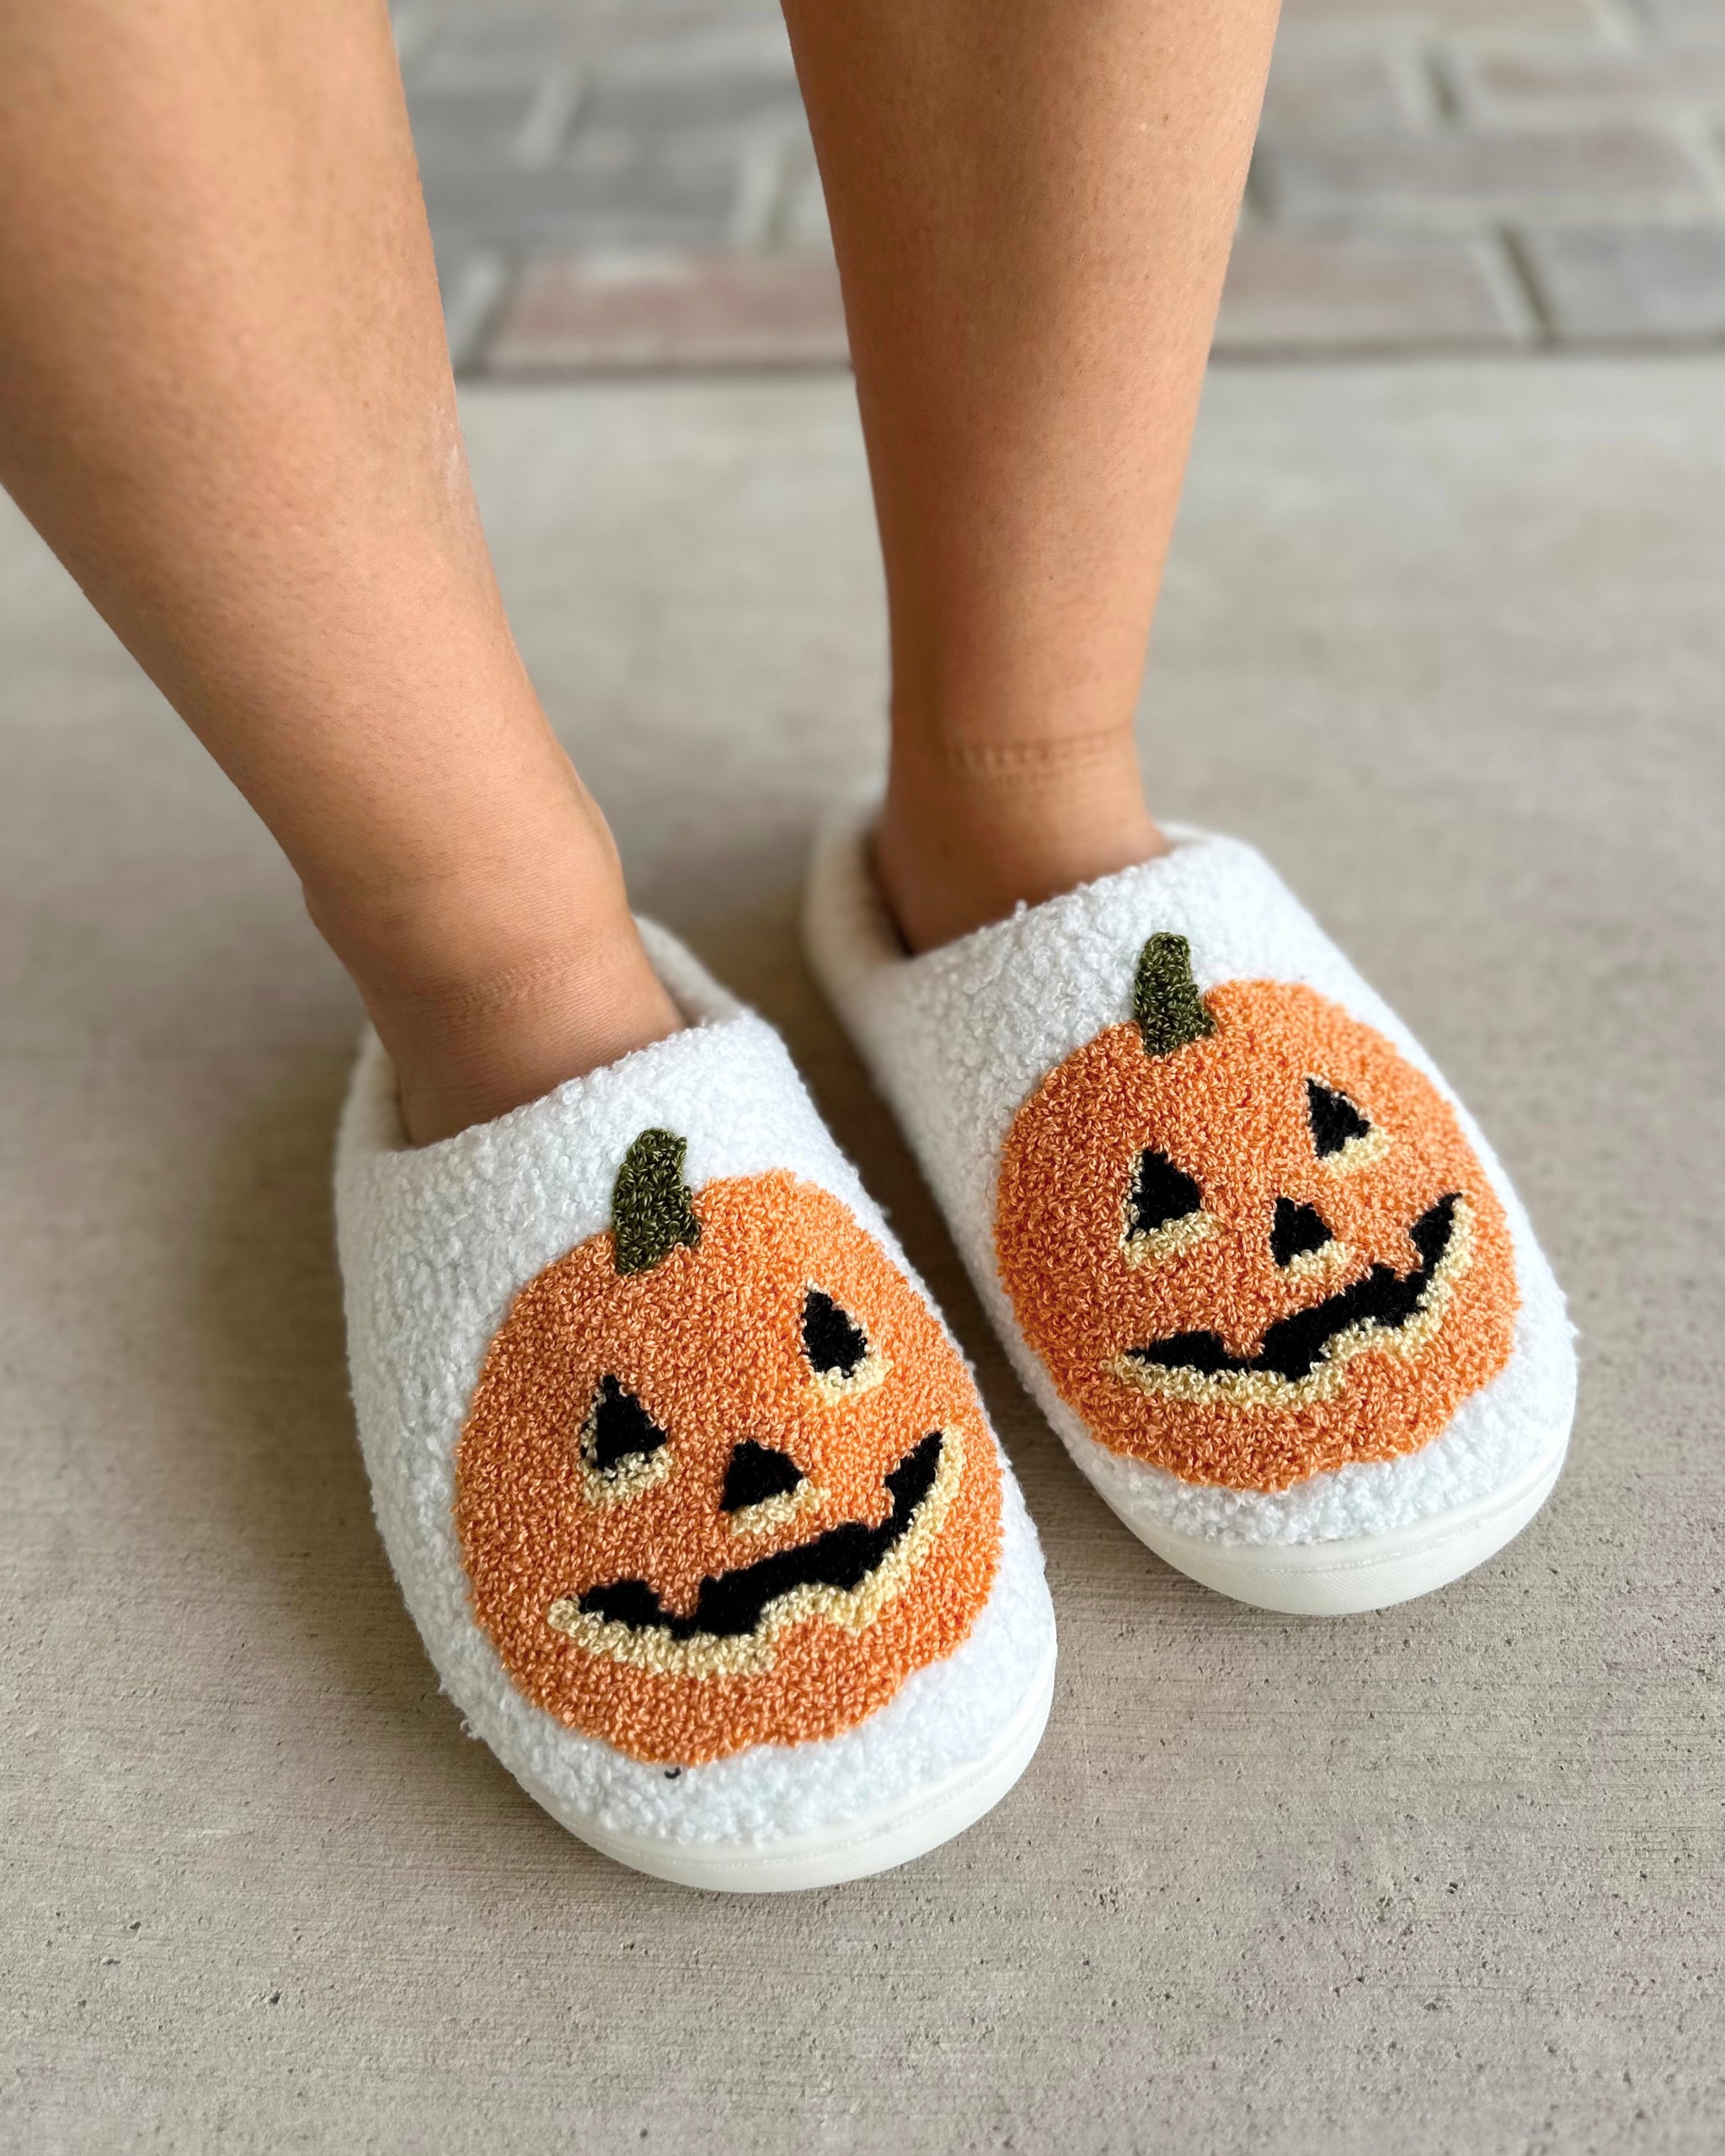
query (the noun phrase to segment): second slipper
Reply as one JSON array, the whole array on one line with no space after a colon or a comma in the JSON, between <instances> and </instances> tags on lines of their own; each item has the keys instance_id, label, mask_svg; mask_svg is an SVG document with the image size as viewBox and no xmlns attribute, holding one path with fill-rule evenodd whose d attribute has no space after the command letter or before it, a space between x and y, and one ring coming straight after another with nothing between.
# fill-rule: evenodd
<instances>
[{"instance_id":1,"label":"second slipper","mask_svg":"<svg viewBox=\"0 0 1725 2156\"><path fill-rule=\"evenodd\" d=\"M804 925L814 966L903 1125L1021 1376L1103 1497L1164 1559L1219 1591L1274 1609L1328 1614L1378 1607L1429 1591L1472 1568L1521 1530L1550 1492L1563 1459L1574 1400L1574 1355L1562 1299L1513 1187L1472 1121L1414 1039L1251 848L1223 837L1181 834L1170 851L915 958L905 954L872 877L864 825L838 830L816 857Z\"/></svg>"}]
</instances>

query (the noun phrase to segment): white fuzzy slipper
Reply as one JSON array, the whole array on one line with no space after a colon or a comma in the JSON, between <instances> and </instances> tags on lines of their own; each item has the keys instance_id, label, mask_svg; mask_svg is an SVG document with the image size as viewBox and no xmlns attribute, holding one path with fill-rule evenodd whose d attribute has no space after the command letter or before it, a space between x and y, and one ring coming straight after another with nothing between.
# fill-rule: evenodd
<instances>
[{"instance_id":1,"label":"white fuzzy slipper","mask_svg":"<svg viewBox=\"0 0 1725 2156\"><path fill-rule=\"evenodd\" d=\"M644 924L650 956L690 1028L488 1125L418 1150L404 1143L392 1067L374 1038L363 1047L339 1134L336 1198L354 1396L379 1525L403 1594L446 1689L477 1733L538 1802L580 1838L640 1870L697 1886L745 1890L816 1886L903 1863L964 1829L1003 1796L1036 1748L1051 1700L1055 1633L1037 1540L964 1362L887 1228L822 1124L776 1033L724 992L670 937Z\"/></svg>"},{"instance_id":2,"label":"white fuzzy slipper","mask_svg":"<svg viewBox=\"0 0 1725 2156\"><path fill-rule=\"evenodd\" d=\"M850 819L816 851L804 923L813 965L905 1131L1019 1373L1101 1496L1159 1556L1221 1593L1274 1609L1327 1614L1379 1607L1429 1591L1472 1568L1519 1531L1549 1494L1564 1455L1576 1390L1573 1337L1561 1294L1505 1172L1429 1058L1252 848L1226 838L1182 832L1170 852L914 958L906 956L873 881L862 819Z\"/></svg>"}]
</instances>

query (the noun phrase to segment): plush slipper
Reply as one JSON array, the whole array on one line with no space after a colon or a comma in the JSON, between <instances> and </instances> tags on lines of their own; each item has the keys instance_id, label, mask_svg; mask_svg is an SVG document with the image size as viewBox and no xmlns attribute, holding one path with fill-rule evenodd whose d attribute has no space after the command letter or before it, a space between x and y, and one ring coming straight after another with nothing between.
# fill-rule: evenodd
<instances>
[{"instance_id":1,"label":"plush slipper","mask_svg":"<svg viewBox=\"0 0 1725 2156\"><path fill-rule=\"evenodd\" d=\"M1504 1171L1428 1057L1251 847L1222 837L1180 833L1172 851L918 957L906 957L870 873L864 824L851 821L817 850L804 922L812 963L911 1141L1019 1373L1101 1496L1159 1556L1220 1592L1272 1609L1326 1614L1378 1607L1428 1591L1471 1569L1521 1529L1551 1489L1566 1449L1576 1385L1572 1335L1561 1294Z\"/></svg>"},{"instance_id":2,"label":"plush slipper","mask_svg":"<svg viewBox=\"0 0 1725 2156\"><path fill-rule=\"evenodd\" d=\"M381 1532L403 1593L447 1693L512 1774L566 1828L624 1864L692 1886L749 1890L820 1886L905 1862L964 1828L1004 1796L1036 1748L1051 1699L1055 1636L1037 1541L964 1363L874 1207L822 1125L776 1033L721 990L670 937L644 923L650 956L690 1027L490 1124L419 1150L404 1143L392 1067L374 1038L363 1046L339 1134L336 1194L354 1399Z\"/></svg>"}]
</instances>

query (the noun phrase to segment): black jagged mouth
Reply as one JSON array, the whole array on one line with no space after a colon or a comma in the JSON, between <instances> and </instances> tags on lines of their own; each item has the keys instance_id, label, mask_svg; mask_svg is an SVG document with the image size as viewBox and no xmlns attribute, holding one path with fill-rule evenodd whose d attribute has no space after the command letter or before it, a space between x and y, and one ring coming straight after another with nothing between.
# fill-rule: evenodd
<instances>
[{"instance_id":1,"label":"black jagged mouth","mask_svg":"<svg viewBox=\"0 0 1725 2156\"><path fill-rule=\"evenodd\" d=\"M1457 1231L1466 1212L1461 1193L1450 1193L1438 1199L1407 1230L1421 1262L1406 1275L1376 1262L1365 1276L1320 1302L1270 1325L1256 1354L1235 1356L1216 1332L1188 1331L1124 1353L1115 1367L1130 1381L1153 1383L1158 1372L1175 1378L1258 1380L1298 1384L1311 1376L1344 1336L1359 1333L1363 1342L1376 1337L1398 1334L1423 1313L1446 1258L1461 1249Z\"/></svg>"},{"instance_id":2,"label":"black jagged mouth","mask_svg":"<svg viewBox=\"0 0 1725 2156\"><path fill-rule=\"evenodd\" d=\"M939 1476L944 1446L943 1434L935 1430L919 1442L884 1479L894 1501L890 1514L878 1528L852 1522L841 1524L794 1548L769 1555L745 1566L702 1580L694 1609L685 1616L665 1611L654 1590L641 1579L627 1579L589 1589L574 1604L579 1614L681 1643L700 1638L737 1641L756 1634L768 1608L799 1588L829 1588L847 1593L862 1588L902 1544Z\"/></svg>"}]
</instances>

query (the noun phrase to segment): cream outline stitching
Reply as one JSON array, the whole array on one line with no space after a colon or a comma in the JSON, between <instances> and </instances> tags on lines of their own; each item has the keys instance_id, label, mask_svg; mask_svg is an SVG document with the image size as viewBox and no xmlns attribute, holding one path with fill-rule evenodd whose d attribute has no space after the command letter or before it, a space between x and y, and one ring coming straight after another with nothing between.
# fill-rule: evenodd
<instances>
[{"instance_id":1,"label":"cream outline stitching","mask_svg":"<svg viewBox=\"0 0 1725 2156\"><path fill-rule=\"evenodd\" d=\"M594 1461L595 1422L603 1388L596 1390L580 1432L581 1480L583 1497L590 1504L606 1505L631 1501L668 1478L674 1466L673 1445L669 1439L649 1453L625 1454L611 1470L598 1469Z\"/></svg>"},{"instance_id":2,"label":"cream outline stitching","mask_svg":"<svg viewBox=\"0 0 1725 2156\"><path fill-rule=\"evenodd\" d=\"M1300 1281L1329 1277L1344 1271L1354 1262L1355 1254L1348 1245L1333 1238L1316 1248L1298 1253L1281 1269L1286 1278Z\"/></svg>"},{"instance_id":3,"label":"cream outline stitching","mask_svg":"<svg viewBox=\"0 0 1725 2156\"><path fill-rule=\"evenodd\" d=\"M1391 1147L1390 1134L1375 1122L1364 1136L1349 1139L1334 1153L1316 1155L1319 1167L1327 1174L1340 1176L1351 1173L1382 1158ZM1328 1092L1338 1095L1363 1116L1365 1112L1348 1092L1316 1073L1307 1073L1306 1083L1317 1085Z\"/></svg>"},{"instance_id":4,"label":"cream outline stitching","mask_svg":"<svg viewBox=\"0 0 1725 2156\"><path fill-rule=\"evenodd\" d=\"M766 1533L786 1524L803 1511L820 1508L825 1502L825 1493L812 1481L806 1479L794 1489L780 1493L740 1509L729 1516L729 1531L734 1534L747 1536Z\"/></svg>"},{"instance_id":5,"label":"cream outline stitching","mask_svg":"<svg viewBox=\"0 0 1725 2156\"><path fill-rule=\"evenodd\" d=\"M1267 1372L1223 1372L1208 1375L1192 1370L1167 1369L1121 1354L1107 1365L1112 1376L1146 1394L1200 1405L1226 1403L1294 1411L1337 1397L1345 1385L1347 1365L1356 1355L1375 1349L1411 1362L1437 1333L1454 1298L1455 1285L1473 1262L1473 1215L1466 1199L1458 1198L1450 1243L1422 1299L1418 1314L1399 1327L1387 1329L1371 1318L1348 1328L1327 1342L1318 1366L1301 1380L1290 1380Z\"/></svg>"},{"instance_id":6,"label":"cream outline stitching","mask_svg":"<svg viewBox=\"0 0 1725 2156\"><path fill-rule=\"evenodd\" d=\"M660 1630L644 1631L579 1610L576 1597L560 1597L547 1611L547 1622L589 1653L666 1676L755 1676L770 1672L776 1663L779 1636L798 1623L816 1617L854 1633L863 1631L903 1590L932 1546L945 1522L962 1477L964 1454L959 1433L945 1428L937 1475L905 1534L869 1578L851 1591L804 1583L767 1604L754 1632L740 1639L698 1634L686 1641L673 1640Z\"/></svg>"},{"instance_id":7,"label":"cream outline stitching","mask_svg":"<svg viewBox=\"0 0 1725 2156\"><path fill-rule=\"evenodd\" d=\"M1375 1124L1365 1136L1351 1139L1333 1154L1316 1155L1318 1166L1326 1175L1345 1176L1381 1160L1391 1148L1391 1140L1388 1133Z\"/></svg>"},{"instance_id":8,"label":"cream outline stitching","mask_svg":"<svg viewBox=\"0 0 1725 2156\"><path fill-rule=\"evenodd\" d=\"M1129 1264L1137 1267L1159 1262L1200 1242L1217 1232L1218 1224L1214 1217L1203 1209L1179 1217L1155 1230L1139 1233L1123 1232L1120 1246Z\"/></svg>"},{"instance_id":9,"label":"cream outline stitching","mask_svg":"<svg viewBox=\"0 0 1725 2156\"><path fill-rule=\"evenodd\" d=\"M848 1374L841 1375L811 1370L811 1388L823 1406L830 1409L858 1398L882 1383L890 1372L891 1363L877 1349L872 1348Z\"/></svg>"}]
</instances>

